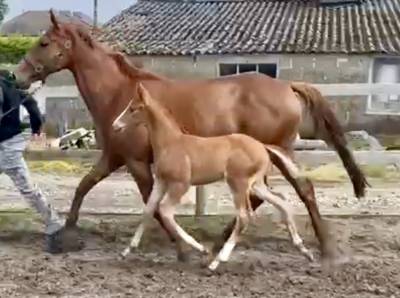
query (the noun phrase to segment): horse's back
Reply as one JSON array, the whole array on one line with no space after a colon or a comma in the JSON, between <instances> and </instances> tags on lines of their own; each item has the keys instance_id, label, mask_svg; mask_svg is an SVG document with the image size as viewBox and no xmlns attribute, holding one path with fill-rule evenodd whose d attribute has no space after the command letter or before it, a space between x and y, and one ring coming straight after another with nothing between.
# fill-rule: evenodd
<instances>
[{"instance_id":1,"label":"horse's back","mask_svg":"<svg viewBox=\"0 0 400 298\"><path fill-rule=\"evenodd\" d=\"M181 125L185 127L189 133L202 136L212 136L225 135L233 133L243 133L249 135L262 142L283 146L294 140L301 119L302 107L291 87L287 82L281 81L262 74L252 73L234 75L211 79L193 80L173 80L149 81L143 82L154 98L168 108Z\"/></svg>"}]
</instances>

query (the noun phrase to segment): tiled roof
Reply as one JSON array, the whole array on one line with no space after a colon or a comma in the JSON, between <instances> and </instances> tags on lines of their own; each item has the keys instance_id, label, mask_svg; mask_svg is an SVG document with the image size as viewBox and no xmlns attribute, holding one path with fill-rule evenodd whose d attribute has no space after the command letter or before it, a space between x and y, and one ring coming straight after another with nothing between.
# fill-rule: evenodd
<instances>
[{"instance_id":1,"label":"tiled roof","mask_svg":"<svg viewBox=\"0 0 400 298\"><path fill-rule=\"evenodd\" d=\"M141 0L110 20L105 26L105 33L101 39L112 44L119 44L128 54L181 55L204 54L227 54L298 53L346 53L350 54L373 53L380 53L400 55L400 0L363 0L355 1L337 0L338 5L322 4L317 0L180 0L172 1L148 0ZM347 4L356 1L360 4Z\"/></svg>"}]
</instances>

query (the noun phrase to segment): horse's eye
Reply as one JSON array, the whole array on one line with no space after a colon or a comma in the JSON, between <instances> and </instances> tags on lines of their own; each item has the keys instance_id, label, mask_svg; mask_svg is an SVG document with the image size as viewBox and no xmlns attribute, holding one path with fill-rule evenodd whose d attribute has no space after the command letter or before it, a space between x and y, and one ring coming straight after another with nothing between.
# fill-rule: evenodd
<instances>
[{"instance_id":1,"label":"horse's eye","mask_svg":"<svg viewBox=\"0 0 400 298\"><path fill-rule=\"evenodd\" d=\"M46 47L50 44L46 41L41 41L40 44L41 47Z\"/></svg>"}]
</instances>

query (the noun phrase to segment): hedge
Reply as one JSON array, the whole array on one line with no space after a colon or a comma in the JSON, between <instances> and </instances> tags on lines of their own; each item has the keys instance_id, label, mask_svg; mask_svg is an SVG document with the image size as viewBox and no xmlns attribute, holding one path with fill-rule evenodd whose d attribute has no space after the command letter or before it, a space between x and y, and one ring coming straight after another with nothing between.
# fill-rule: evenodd
<instances>
[{"instance_id":1,"label":"hedge","mask_svg":"<svg viewBox=\"0 0 400 298\"><path fill-rule=\"evenodd\" d=\"M0 63L14 64L18 62L31 47L35 44L39 37L12 36L8 37L2 36L0 39Z\"/></svg>"}]
</instances>

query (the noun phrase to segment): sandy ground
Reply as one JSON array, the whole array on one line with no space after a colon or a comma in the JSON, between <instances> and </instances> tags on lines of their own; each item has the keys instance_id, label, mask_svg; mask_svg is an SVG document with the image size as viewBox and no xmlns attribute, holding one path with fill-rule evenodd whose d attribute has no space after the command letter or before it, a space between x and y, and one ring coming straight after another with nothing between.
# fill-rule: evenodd
<instances>
[{"instance_id":1,"label":"sandy ground","mask_svg":"<svg viewBox=\"0 0 400 298\"><path fill-rule=\"evenodd\" d=\"M247 233L227 264L222 264L217 273L211 276L202 266L203 260L194 252L189 263L183 264L176 261L174 249L156 223L146 235L142 246L125 260L119 260L117 256L127 243L137 224L137 216L82 216L80 222L81 234L86 244L84 251L54 256L43 253L43 237L40 223L28 213L10 214L10 208L20 209L26 206L3 174L0 178L0 208L8 212L0 214L0 297L364 297L400 297L400 190L393 184L375 183L365 199L359 200L352 197L350 185L344 184L317 185L317 194L322 213L329 216L331 231L336 236L338 245L343 249L346 262L328 272L324 272L321 267L316 242L307 217L302 216L304 209L292 190L279 181L272 182L274 189L287 193L298 214L297 221L302 237L318 258L315 263L310 263L294 249L284 228L271 220L270 207L264 206L257 221ZM142 204L134 183L125 174L117 174L98 185L88 196L83 207L84 212L122 213L141 212ZM32 176L59 210L67 210L79 178L36 174ZM199 240L209 245L220 235L224 225L232 216L207 217L196 221L190 216L178 218L185 228ZM229 214L232 210L229 194L221 183L208 187L209 200L207 210L209 214ZM194 207L190 203L180 209L180 214L192 214Z\"/></svg>"},{"instance_id":2,"label":"sandy ground","mask_svg":"<svg viewBox=\"0 0 400 298\"><path fill-rule=\"evenodd\" d=\"M338 236L338 242L346 252L347 262L328 272L322 270L318 257L316 263L310 263L292 247L283 228L270 221L267 217L260 221L245 235L241 245L235 250L229 263L223 264L211 277L202 265L203 261L194 253L189 263L177 263L172 245L156 225L147 233L141 248L133 253L125 260L119 260L117 256L127 242L137 222L131 218L116 217L99 222L85 221L86 230L81 232L87 246L83 251L56 256L42 254L42 237L33 224L23 230L15 231L12 221L6 229L3 225L0 235L0 259L1 263L0 278L0 297L7 297L364 297L400 297L400 217L394 217L331 219L331 226ZM210 245L222 228L221 219L207 218L201 228L190 218L179 218L184 227L204 243ZM318 256L315 240L304 218L300 217L297 221L307 245Z\"/></svg>"},{"instance_id":3,"label":"sandy ground","mask_svg":"<svg viewBox=\"0 0 400 298\"><path fill-rule=\"evenodd\" d=\"M342 183L316 184L316 195L322 214L342 214L400 214L400 190L397 183L386 183L369 179L372 185L365 198L359 200L354 197L352 188L350 184ZM128 174L117 173L99 183L86 197L81 210L84 213L119 213L124 214L141 213L143 206L142 200L136 185ZM33 181L37 184L59 211L68 212L75 190L83 175L69 176L64 176L49 174L32 173ZM216 183L206 187L207 201L206 214L233 214L233 205L229 191L224 183ZM15 189L8 177L0 174L0 210L14 208L19 209L28 207ZM284 180L274 178L270 181L274 190L284 193L299 214L306 214L306 210L294 191ZM186 204L177 210L179 214L193 214L195 199L193 187L187 196ZM265 203L260 209L260 213L271 213L273 208Z\"/></svg>"}]
</instances>

